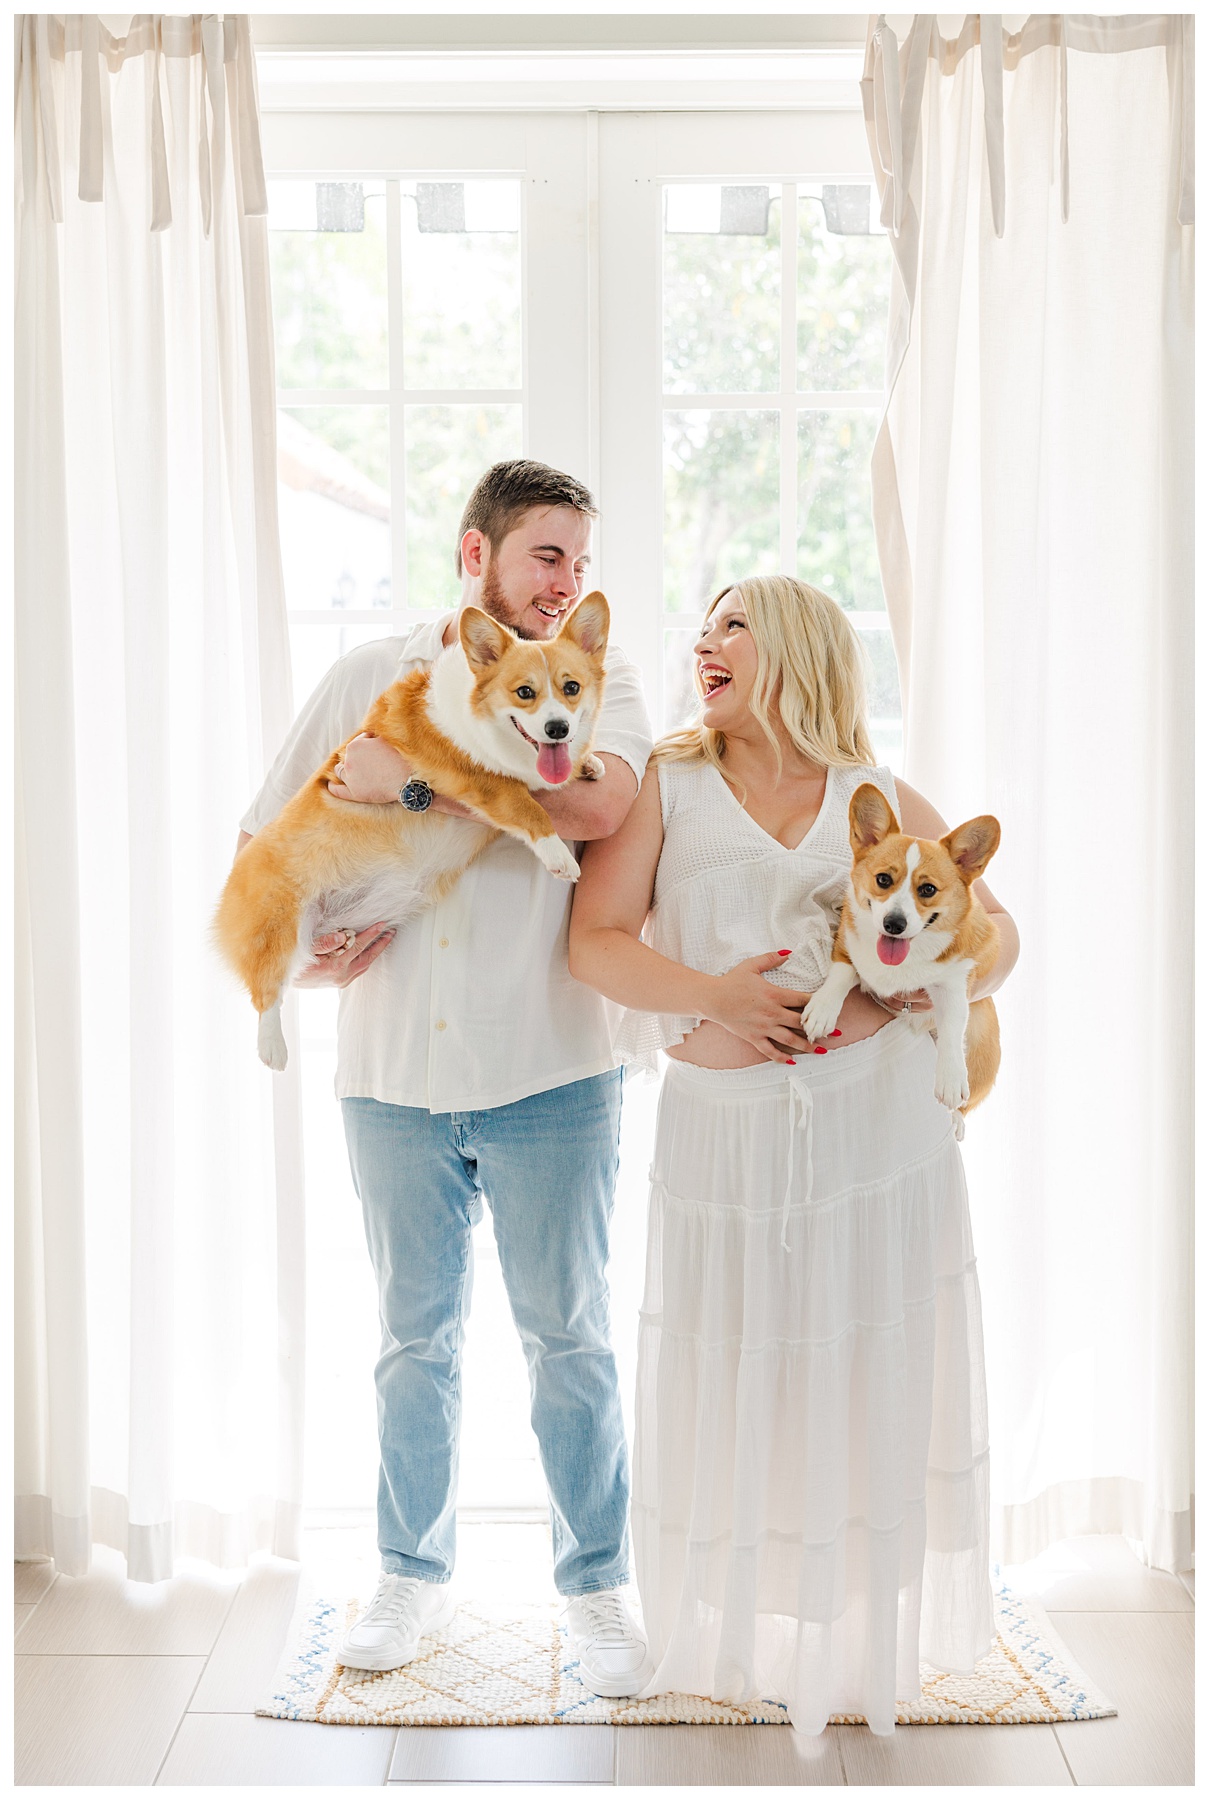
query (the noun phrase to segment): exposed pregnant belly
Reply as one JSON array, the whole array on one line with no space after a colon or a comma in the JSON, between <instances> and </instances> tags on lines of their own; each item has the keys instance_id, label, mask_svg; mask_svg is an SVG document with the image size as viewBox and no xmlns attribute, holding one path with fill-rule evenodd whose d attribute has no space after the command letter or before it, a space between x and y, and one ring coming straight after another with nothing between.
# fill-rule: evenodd
<instances>
[{"instance_id":1,"label":"exposed pregnant belly","mask_svg":"<svg viewBox=\"0 0 1209 1800\"><path fill-rule=\"evenodd\" d=\"M666 1054L673 1059L712 1069L727 1069L751 1067L769 1059L761 1055L753 1046L712 1021L704 1021L681 1042L667 1049ZM891 1015L862 991L858 989L849 994L840 1012L838 1024L841 1035L828 1040L827 1048L837 1048L860 1041L892 1022ZM803 1036L798 1054L813 1054L813 1047Z\"/></svg>"}]
</instances>

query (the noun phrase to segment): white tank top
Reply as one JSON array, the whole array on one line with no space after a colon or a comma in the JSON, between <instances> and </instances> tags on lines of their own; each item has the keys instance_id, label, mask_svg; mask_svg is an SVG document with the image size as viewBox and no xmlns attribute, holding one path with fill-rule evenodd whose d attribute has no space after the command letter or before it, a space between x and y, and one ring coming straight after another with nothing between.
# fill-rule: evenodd
<instances>
[{"instance_id":1,"label":"white tank top","mask_svg":"<svg viewBox=\"0 0 1209 1800\"><path fill-rule=\"evenodd\" d=\"M789 850L757 824L711 763L661 763L658 768L664 840L643 940L663 956L708 974L722 975L746 958L787 947L792 954L766 977L775 984L812 993L824 980L852 863L848 826L849 800L862 781L876 784L898 814L893 773L886 766L830 766L820 814L795 848ZM655 1051L680 1043L702 1021L698 1017L627 1010L620 1025L614 1050L625 1061L655 1067Z\"/></svg>"}]
</instances>

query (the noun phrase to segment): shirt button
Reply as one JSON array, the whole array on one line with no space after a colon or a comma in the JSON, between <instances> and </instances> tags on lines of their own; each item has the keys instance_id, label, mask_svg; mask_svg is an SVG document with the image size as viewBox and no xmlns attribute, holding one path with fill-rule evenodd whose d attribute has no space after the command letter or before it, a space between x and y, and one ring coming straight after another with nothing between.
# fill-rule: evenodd
<instances>
[{"instance_id":1,"label":"shirt button","mask_svg":"<svg viewBox=\"0 0 1209 1800\"><path fill-rule=\"evenodd\" d=\"M437 1031L444 1031L446 1028L446 1021L442 1020L438 1020L435 1027Z\"/></svg>"},{"instance_id":2,"label":"shirt button","mask_svg":"<svg viewBox=\"0 0 1209 1800\"><path fill-rule=\"evenodd\" d=\"M445 948L449 946L449 940L445 937L439 938L439 947Z\"/></svg>"}]
</instances>

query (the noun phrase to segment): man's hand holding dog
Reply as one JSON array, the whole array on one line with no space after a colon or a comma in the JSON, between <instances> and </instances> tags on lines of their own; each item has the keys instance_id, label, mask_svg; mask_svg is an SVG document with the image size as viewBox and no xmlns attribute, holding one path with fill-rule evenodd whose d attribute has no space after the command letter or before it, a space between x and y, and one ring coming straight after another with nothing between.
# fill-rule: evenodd
<instances>
[{"instance_id":1,"label":"man's hand holding dog","mask_svg":"<svg viewBox=\"0 0 1209 1800\"><path fill-rule=\"evenodd\" d=\"M295 978L294 985L303 988L318 988L328 986L345 987L365 971L393 940L397 929L383 921L358 932L339 931L316 938L312 943L313 960Z\"/></svg>"},{"instance_id":2,"label":"man's hand holding dog","mask_svg":"<svg viewBox=\"0 0 1209 1800\"><path fill-rule=\"evenodd\" d=\"M337 766L341 779L328 781L329 792L338 799L366 804L384 805L396 801L400 790L412 772L404 757L387 742L370 734L361 733L345 747L344 758ZM470 810L456 801L434 793L432 810L464 817L472 816Z\"/></svg>"},{"instance_id":3,"label":"man's hand holding dog","mask_svg":"<svg viewBox=\"0 0 1209 1800\"><path fill-rule=\"evenodd\" d=\"M632 802L636 785L634 772L620 757L591 758L583 780L567 783L562 790L534 790L534 795L563 839L584 841L611 835ZM362 732L346 745L343 760L337 766L342 779L328 781L329 793L341 800L381 805L393 802L412 772L404 757L383 740ZM459 802L436 793L432 802L432 811L460 817L479 816Z\"/></svg>"}]
</instances>

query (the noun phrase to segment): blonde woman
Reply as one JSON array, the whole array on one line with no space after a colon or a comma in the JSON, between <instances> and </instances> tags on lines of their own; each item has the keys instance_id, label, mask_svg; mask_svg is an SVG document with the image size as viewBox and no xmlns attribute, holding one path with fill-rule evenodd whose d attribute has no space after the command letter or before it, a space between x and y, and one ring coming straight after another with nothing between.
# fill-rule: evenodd
<instances>
[{"instance_id":1,"label":"blonde woman","mask_svg":"<svg viewBox=\"0 0 1209 1800\"><path fill-rule=\"evenodd\" d=\"M632 1062L667 1053L652 1169L646 1293L640 1328L633 1509L638 1582L657 1675L646 1692L681 1691L729 1701L779 1698L800 1730L817 1734L835 1713L862 1715L878 1734L893 1730L896 1700L919 1695L919 1662L966 1671L993 1641L988 1549L987 1442L979 1296L961 1160L949 1113L933 1098L935 1044L858 989L848 998L832 1041L815 1048L800 1033L800 1009L823 978L849 872L848 799L862 780L877 783L911 835L940 836L946 828L933 806L873 761L865 717L860 645L838 605L815 589L784 577L740 581L712 602L695 653L701 720L658 745L638 799L616 835L586 846L570 929L571 972L626 1008L621 1051ZM977 891L1000 928L1000 959L979 992L993 992L1016 960L1016 929L981 881Z\"/></svg>"}]
</instances>

